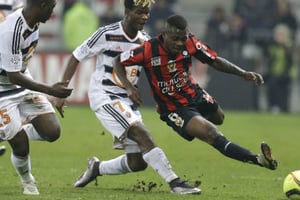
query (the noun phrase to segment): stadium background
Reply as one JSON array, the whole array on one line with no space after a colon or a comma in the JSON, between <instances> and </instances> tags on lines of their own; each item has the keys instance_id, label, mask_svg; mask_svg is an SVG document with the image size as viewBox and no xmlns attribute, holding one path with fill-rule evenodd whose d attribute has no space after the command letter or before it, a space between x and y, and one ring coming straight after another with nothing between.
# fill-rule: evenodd
<instances>
[{"instance_id":1,"label":"stadium background","mask_svg":"<svg viewBox=\"0 0 300 200\"><path fill-rule=\"evenodd\" d=\"M37 54L33 58L30 66L31 72L36 80L53 83L59 79L66 64L70 51L65 48L63 30L64 25L65 3L72 2L72 0L60 0L58 3L53 16L46 24L41 24L41 36L40 43L37 50ZM197 79L202 86L207 89L209 93L217 99L224 109L239 110L254 110L265 111L267 108L266 95L266 86L257 87L252 83L245 82L238 77L217 72L206 67L206 65L202 65L197 72ZM188 19L191 31L197 34L197 36L205 41L204 35L207 28L206 22L209 18L214 7L219 6L225 10L227 16L232 15L235 1L231 0L221 1L223 0L191 0L185 1L177 0L167 0L168 5L172 3L172 11L183 15ZM69 100L75 104L88 104L87 91L89 83L89 78L94 69L94 59L90 59L82 64L72 82L75 89ZM236 63L246 69L258 71L253 66L253 61L248 59L250 55L256 56L257 47L248 42L241 54L237 55L230 50L218 51L220 55ZM104 12L114 12L116 18L122 15L123 10L119 0L86 0L91 9L99 19ZM290 112L300 112L300 97L299 76L293 80L291 95L290 106ZM143 97L145 106L153 106L154 104L145 78L142 78L139 86ZM297 19L299 28L300 16L300 1L296 0L290 0L294 14ZM296 33L295 45L299 47L300 41L300 32L298 29ZM256 33L260 32L264 35L269 35L268 31L264 30L255 30ZM272 0L261 0L261 2L271 2L270 7L272 6ZM145 29L150 31L153 28L148 25ZM156 14L152 14L152 18ZM296 55L300 55L297 51ZM299 69L299 62L297 66ZM99 24L102 25L100 20Z\"/></svg>"}]
</instances>

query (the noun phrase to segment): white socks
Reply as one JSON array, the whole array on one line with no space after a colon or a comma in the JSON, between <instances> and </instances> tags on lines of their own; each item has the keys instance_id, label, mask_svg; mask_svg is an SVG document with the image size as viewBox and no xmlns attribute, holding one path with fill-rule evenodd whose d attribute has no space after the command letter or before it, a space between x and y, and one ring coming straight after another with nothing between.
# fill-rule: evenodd
<instances>
[{"instance_id":1,"label":"white socks","mask_svg":"<svg viewBox=\"0 0 300 200\"><path fill-rule=\"evenodd\" d=\"M26 124L22 126L27 135L29 140L35 140L40 141L45 139L42 138L41 137L35 129L31 123L27 124Z\"/></svg>"},{"instance_id":2,"label":"white socks","mask_svg":"<svg viewBox=\"0 0 300 200\"><path fill-rule=\"evenodd\" d=\"M23 182L28 182L33 180L34 182L34 179L31 173L31 167L30 156L24 157L18 157L11 153L11 161L16 170L22 181Z\"/></svg>"},{"instance_id":3,"label":"white socks","mask_svg":"<svg viewBox=\"0 0 300 200\"><path fill-rule=\"evenodd\" d=\"M150 151L144 154L143 157L145 161L146 162L168 183L178 177L173 171L171 166L165 154L159 147L155 147Z\"/></svg>"},{"instance_id":4,"label":"white socks","mask_svg":"<svg viewBox=\"0 0 300 200\"><path fill-rule=\"evenodd\" d=\"M151 166L164 180L168 183L178 177L173 171L171 166L166 156L160 148L156 147L150 151L144 154L143 158L147 164ZM101 161L100 165L99 166L99 174L102 175L112 175L123 174L128 173L133 171L129 168L127 160L127 156L125 154L113 159L106 161Z\"/></svg>"},{"instance_id":5,"label":"white socks","mask_svg":"<svg viewBox=\"0 0 300 200\"><path fill-rule=\"evenodd\" d=\"M128 165L127 160L127 159L126 155L122 155L118 157L117 158L106 161L101 161L100 165L99 166L99 174L102 175L111 175L124 174L130 172L132 172Z\"/></svg>"}]
</instances>

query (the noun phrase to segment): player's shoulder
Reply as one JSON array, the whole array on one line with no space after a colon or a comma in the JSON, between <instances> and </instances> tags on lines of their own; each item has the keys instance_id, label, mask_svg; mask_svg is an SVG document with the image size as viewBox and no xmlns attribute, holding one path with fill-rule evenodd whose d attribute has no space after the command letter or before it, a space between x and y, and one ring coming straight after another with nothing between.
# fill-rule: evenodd
<instances>
[{"instance_id":1,"label":"player's shoulder","mask_svg":"<svg viewBox=\"0 0 300 200\"><path fill-rule=\"evenodd\" d=\"M12 31L19 30L23 27L24 22L24 18L22 16L20 11L17 11L13 13L9 15L8 15L2 23L0 23L1 29L2 30L8 32ZM16 28L17 27L19 28Z\"/></svg>"},{"instance_id":2,"label":"player's shoulder","mask_svg":"<svg viewBox=\"0 0 300 200\"><path fill-rule=\"evenodd\" d=\"M142 38L143 36L143 39L147 41L151 39L151 36L144 30L140 30L142 31L139 31L141 35Z\"/></svg>"},{"instance_id":3,"label":"player's shoulder","mask_svg":"<svg viewBox=\"0 0 300 200\"><path fill-rule=\"evenodd\" d=\"M120 31L121 31L122 27L121 29L121 22L116 22L114 23L103 26L102 26L96 31L99 32L106 34L109 33L114 33Z\"/></svg>"}]
</instances>

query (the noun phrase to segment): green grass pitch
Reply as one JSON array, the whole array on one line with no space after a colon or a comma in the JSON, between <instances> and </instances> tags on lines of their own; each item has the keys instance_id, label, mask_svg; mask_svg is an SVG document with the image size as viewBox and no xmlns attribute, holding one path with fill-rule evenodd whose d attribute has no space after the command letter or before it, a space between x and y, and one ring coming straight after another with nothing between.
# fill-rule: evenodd
<instances>
[{"instance_id":1,"label":"green grass pitch","mask_svg":"<svg viewBox=\"0 0 300 200\"><path fill-rule=\"evenodd\" d=\"M279 162L279 168L275 171L236 161L223 156L214 149L202 141L196 140L189 142L183 140L170 128L160 120L153 108L141 108L145 124L151 132L157 145L164 149L176 173L182 178L192 184L201 182L202 195L183 196L171 194L168 186L152 168L148 167L146 171L118 176L105 176L99 177L96 185L94 181L84 188L73 188L73 184L76 179L85 169L88 158L95 155L104 160L116 157L123 151L112 150L112 137L101 125L88 107L69 106L66 111L64 119L60 119L62 127L62 134L60 139L54 143L39 142L31 141L31 149L32 171L37 181L38 187L41 194L37 196L24 196L21 191L21 186L18 178L10 162L10 149L6 142L2 143L8 147L8 151L0 159L0 200L29 200L33 199L40 200L160 200L192 200L196 199L213 200L280 200L286 199L282 191L282 183L284 178L289 172L300 168L299 144L300 138L299 129L299 114L271 115L267 113L237 112L227 111L224 124L219 128L229 139L257 153L259 149L260 142L265 141L272 147L273 153ZM149 184L157 184L149 191Z\"/></svg>"}]
</instances>

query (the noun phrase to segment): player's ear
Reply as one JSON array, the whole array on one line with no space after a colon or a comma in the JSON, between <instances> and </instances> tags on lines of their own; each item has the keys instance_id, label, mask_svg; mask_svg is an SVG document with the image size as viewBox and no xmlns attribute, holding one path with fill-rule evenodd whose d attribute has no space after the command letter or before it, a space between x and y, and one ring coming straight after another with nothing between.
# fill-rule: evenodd
<instances>
[{"instance_id":1,"label":"player's ear","mask_svg":"<svg viewBox=\"0 0 300 200\"><path fill-rule=\"evenodd\" d=\"M130 14L131 10L127 8L125 8L125 17L126 17Z\"/></svg>"}]
</instances>

